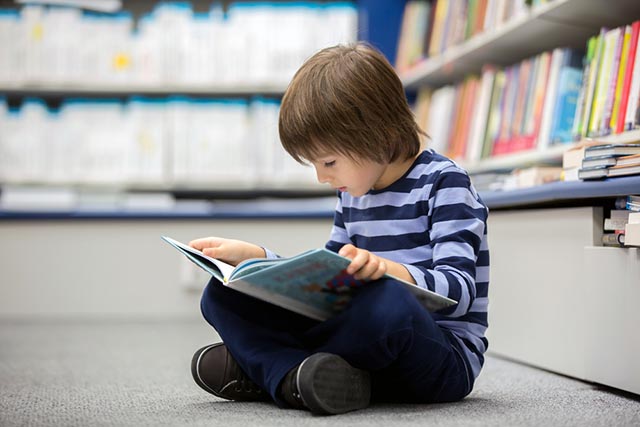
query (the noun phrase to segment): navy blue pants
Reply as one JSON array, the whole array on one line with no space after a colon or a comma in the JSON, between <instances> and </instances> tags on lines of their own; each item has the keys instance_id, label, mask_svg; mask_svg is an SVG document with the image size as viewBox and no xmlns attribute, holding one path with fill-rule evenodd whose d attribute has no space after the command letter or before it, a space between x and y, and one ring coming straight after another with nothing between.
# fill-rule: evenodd
<instances>
[{"instance_id":1,"label":"navy blue pants","mask_svg":"<svg viewBox=\"0 0 640 427\"><path fill-rule=\"evenodd\" d=\"M439 327L430 315L406 289L391 280L379 280L358 288L353 299L344 311L324 322L315 321L224 287L213 279L205 289L201 302L202 315L216 330L235 359L252 380L269 393L280 406L287 406L276 394L280 383L288 371L316 352L326 352L339 355L353 366L370 372L372 380L372 400L388 402L442 402L459 400L471 391L472 386L467 367L449 332Z\"/></svg>"}]
</instances>

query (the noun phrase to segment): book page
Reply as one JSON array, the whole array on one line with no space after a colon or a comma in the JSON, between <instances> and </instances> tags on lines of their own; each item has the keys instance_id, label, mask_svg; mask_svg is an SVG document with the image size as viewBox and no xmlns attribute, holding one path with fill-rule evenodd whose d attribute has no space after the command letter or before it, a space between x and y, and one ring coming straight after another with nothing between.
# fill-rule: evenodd
<instances>
[{"instance_id":1,"label":"book page","mask_svg":"<svg viewBox=\"0 0 640 427\"><path fill-rule=\"evenodd\" d=\"M171 238L162 235L161 238L181 252L194 263L208 272L221 282L226 283L233 272L234 267L222 261L206 256L202 252Z\"/></svg>"}]
</instances>

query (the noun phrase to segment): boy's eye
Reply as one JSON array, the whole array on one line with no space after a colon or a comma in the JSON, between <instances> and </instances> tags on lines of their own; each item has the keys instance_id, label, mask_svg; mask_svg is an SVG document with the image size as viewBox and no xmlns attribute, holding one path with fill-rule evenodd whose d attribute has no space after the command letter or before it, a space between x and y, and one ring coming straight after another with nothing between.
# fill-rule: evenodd
<instances>
[{"instance_id":1,"label":"boy's eye","mask_svg":"<svg viewBox=\"0 0 640 427\"><path fill-rule=\"evenodd\" d=\"M324 166L327 167L331 167L335 165L336 161L334 160L332 161L328 161L324 162Z\"/></svg>"}]
</instances>

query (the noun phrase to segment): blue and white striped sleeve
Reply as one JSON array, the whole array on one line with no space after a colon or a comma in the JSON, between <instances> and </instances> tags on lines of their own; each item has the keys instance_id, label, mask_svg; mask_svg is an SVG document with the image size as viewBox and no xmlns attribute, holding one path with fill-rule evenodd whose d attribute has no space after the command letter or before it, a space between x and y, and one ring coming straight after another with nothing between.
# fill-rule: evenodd
<instances>
[{"instance_id":1,"label":"blue and white striped sleeve","mask_svg":"<svg viewBox=\"0 0 640 427\"><path fill-rule=\"evenodd\" d=\"M461 317L468 312L476 295L476 265L486 230L488 211L473 188L468 175L456 167L451 167L440 172L434 182L429 195L428 229L432 254L431 269L418 265L404 264L418 285L458 301L458 304L441 312L451 317Z\"/></svg>"}]
</instances>

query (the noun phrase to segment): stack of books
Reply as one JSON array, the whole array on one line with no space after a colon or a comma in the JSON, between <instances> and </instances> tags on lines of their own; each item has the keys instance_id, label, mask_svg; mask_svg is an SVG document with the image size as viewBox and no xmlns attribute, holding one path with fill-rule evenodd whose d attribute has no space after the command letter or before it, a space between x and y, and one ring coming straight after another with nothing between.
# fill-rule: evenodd
<instances>
[{"instance_id":1,"label":"stack of books","mask_svg":"<svg viewBox=\"0 0 640 427\"><path fill-rule=\"evenodd\" d=\"M631 143L627 144L608 144L588 146L584 148L583 156L580 169L578 171L578 178L584 180L597 179L640 174L640 143Z\"/></svg>"},{"instance_id":2,"label":"stack of books","mask_svg":"<svg viewBox=\"0 0 640 427\"><path fill-rule=\"evenodd\" d=\"M602 240L603 246L615 246L619 247L626 246L640 246L640 196L629 195L625 197L621 197L617 199L615 209L610 210L610 215L604 221Z\"/></svg>"}]
</instances>

